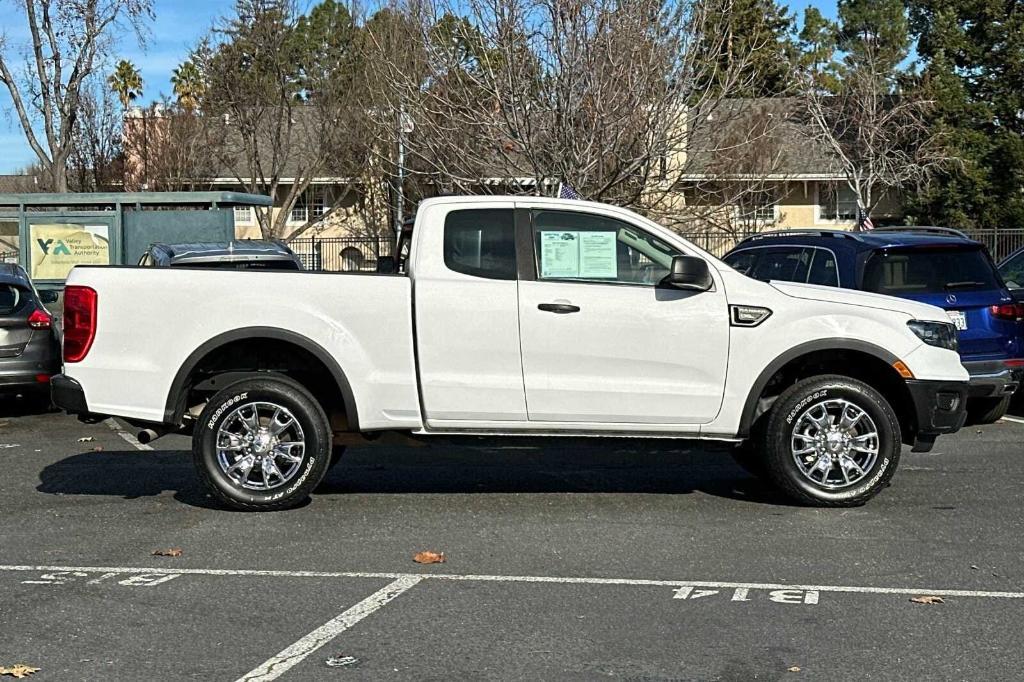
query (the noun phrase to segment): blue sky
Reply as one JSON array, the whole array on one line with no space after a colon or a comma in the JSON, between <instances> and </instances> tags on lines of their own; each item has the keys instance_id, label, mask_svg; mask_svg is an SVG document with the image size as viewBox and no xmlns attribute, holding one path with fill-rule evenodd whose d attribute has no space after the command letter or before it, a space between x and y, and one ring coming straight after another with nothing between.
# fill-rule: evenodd
<instances>
[{"instance_id":1,"label":"blue sky","mask_svg":"<svg viewBox=\"0 0 1024 682\"><path fill-rule=\"evenodd\" d=\"M154 100L162 94L170 94L171 88L169 80L171 72L187 55L190 49L200 37L208 31L217 18L230 12L234 0L154 0L155 17L145 48L139 48L134 42L133 36L127 36L116 48L112 57L116 59L127 58L139 67L145 83L143 102ZM0 160L0 173L14 173L36 160L28 145L11 108L10 100L5 88L0 86L0 145L4 153ZM13 45L24 42L27 32L24 18L15 8L15 3L3 2L0 6L0 25ZM826 16L835 18L836 0L803 0L789 3L790 10L800 17L807 6L818 6Z\"/></svg>"}]
</instances>

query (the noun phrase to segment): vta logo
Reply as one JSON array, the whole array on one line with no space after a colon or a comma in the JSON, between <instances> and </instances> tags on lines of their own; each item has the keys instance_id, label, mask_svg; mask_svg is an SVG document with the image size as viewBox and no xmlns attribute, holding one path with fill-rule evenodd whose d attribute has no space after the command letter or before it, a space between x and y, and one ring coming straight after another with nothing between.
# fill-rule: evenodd
<instances>
[{"instance_id":1,"label":"vta logo","mask_svg":"<svg viewBox=\"0 0 1024 682\"><path fill-rule=\"evenodd\" d=\"M57 241L52 251L53 255L71 255L71 251L63 241ZM53 239L49 239L45 240L41 239L36 240L45 256L50 254L50 246L55 243Z\"/></svg>"}]
</instances>

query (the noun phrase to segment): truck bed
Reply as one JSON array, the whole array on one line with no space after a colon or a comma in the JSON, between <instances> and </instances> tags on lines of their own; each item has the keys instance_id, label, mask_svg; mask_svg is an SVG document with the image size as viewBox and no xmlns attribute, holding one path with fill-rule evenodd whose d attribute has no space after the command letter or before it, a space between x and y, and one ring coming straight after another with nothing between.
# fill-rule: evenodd
<instances>
[{"instance_id":1,"label":"truck bed","mask_svg":"<svg viewBox=\"0 0 1024 682\"><path fill-rule=\"evenodd\" d=\"M361 430L421 427L413 351L411 283L407 277L338 273L125 267L78 267L71 272L66 284L92 287L98 294L96 339L84 361L72 365L74 374L87 388L86 398L91 411L154 422L165 421L172 382L190 356L217 343L271 328L293 332L316 344L343 367L357 400Z\"/></svg>"}]
</instances>

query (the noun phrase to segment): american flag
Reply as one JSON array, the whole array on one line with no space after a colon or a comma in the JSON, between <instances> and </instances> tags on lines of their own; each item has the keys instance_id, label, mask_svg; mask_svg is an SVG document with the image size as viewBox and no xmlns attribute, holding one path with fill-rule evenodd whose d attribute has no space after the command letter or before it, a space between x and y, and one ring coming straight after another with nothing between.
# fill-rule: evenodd
<instances>
[{"instance_id":1,"label":"american flag","mask_svg":"<svg viewBox=\"0 0 1024 682\"><path fill-rule=\"evenodd\" d=\"M857 228L862 231L869 231L874 229L874 225L867 210L862 206L858 204L857 219Z\"/></svg>"},{"instance_id":2,"label":"american flag","mask_svg":"<svg viewBox=\"0 0 1024 682\"><path fill-rule=\"evenodd\" d=\"M559 187L559 199L582 200L583 198L573 187L563 182Z\"/></svg>"}]
</instances>

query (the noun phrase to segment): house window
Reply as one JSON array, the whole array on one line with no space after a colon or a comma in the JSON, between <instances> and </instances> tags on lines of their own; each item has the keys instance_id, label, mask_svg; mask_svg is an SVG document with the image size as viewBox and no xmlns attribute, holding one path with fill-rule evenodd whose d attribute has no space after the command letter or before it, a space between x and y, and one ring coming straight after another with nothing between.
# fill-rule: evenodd
<instances>
[{"instance_id":1,"label":"house window","mask_svg":"<svg viewBox=\"0 0 1024 682\"><path fill-rule=\"evenodd\" d=\"M253 222L253 211L251 206L236 206L234 209L234 219L236 224L248 224Z\"/></svg>"},{"instance_id":2,"label":"house window","mask_svg":"<svg viewBox=\"0 0 1024 682\"><path fill-rule=\"evenodd\" d=\"M311 219L317 220L323 217L326 212L326 206L325 195L322 189L310 187L297 199L292 209L290 216L290 222L304 223Z\"/></svg>"},{"instance_id":3,"label":"house window","mask_svg":"<svg viewBox=\"0 0 1024 682\"><path fill-rule=\"evenodd\" d=\"M855 193L846 183L822 185L819 188L819 194L820 216L822 220L852 221L857 219L857 198Z\"/></svg>"},{"instance_id":4,"label":"house window","mask_svg":"<svg viewBox=\"0 0 1024 682\"><path fill-rule=\"evenodd\" d=\"M747 192L739 199L739 219L744 221L765 222L773 222L776 218L776 208L777 200L774 191L765 190Z\"/></svg>"}]
</instances>

